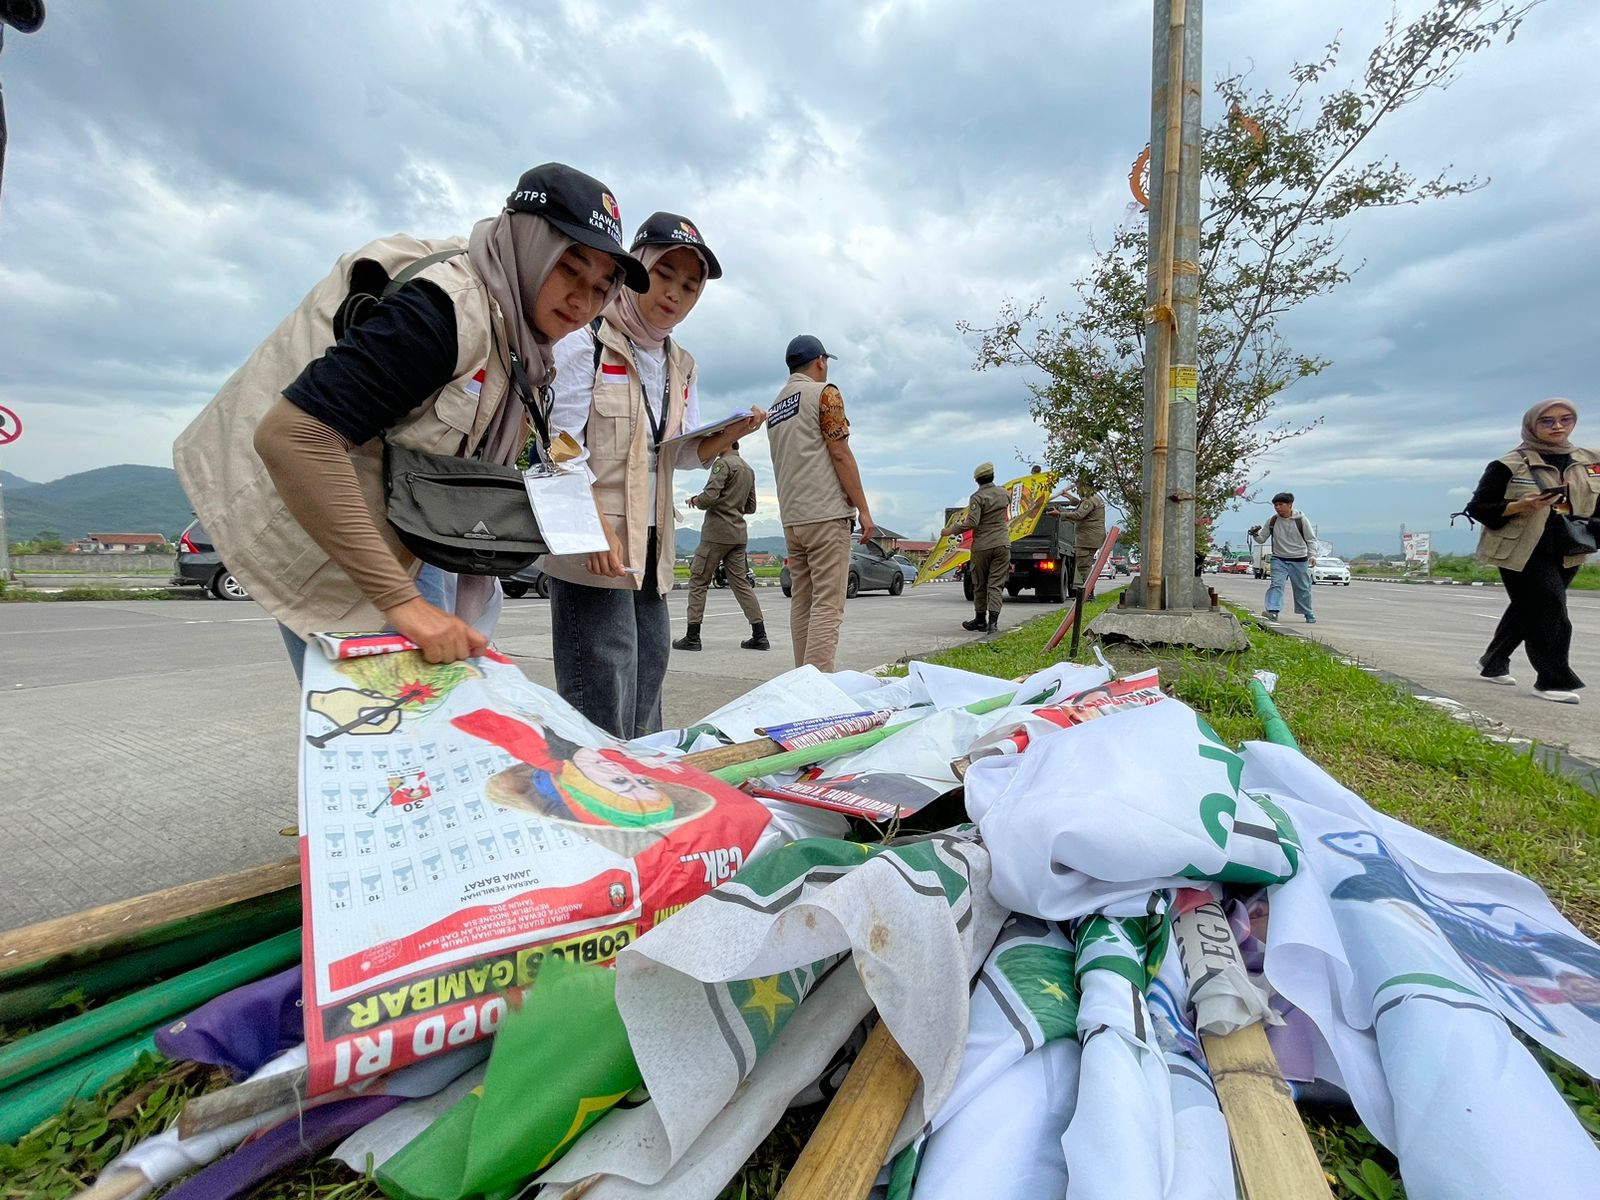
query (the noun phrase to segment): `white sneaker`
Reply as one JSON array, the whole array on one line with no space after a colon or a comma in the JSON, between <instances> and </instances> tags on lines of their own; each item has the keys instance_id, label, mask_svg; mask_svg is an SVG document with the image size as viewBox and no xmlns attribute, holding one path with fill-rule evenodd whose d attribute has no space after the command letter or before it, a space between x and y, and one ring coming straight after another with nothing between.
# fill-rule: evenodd
<instances>
[{"instance_id":1,"label":"white sneaker","mask_svg":"<svg viewBox=\"0 0 1600 1200\"><path fill-rule=\"evenodd\" d=\"M1503 674L1498 676L1480 675L1481 680L1490 683L1505 686L1515 686L1516 682L1515 678L1509 674Z\"/></svg>"},{"instance_id":2,"label":"white sneaker","mask_svg":"<svg viewBox=\"0 0 1600 1200\"><path fill-rule=\"evenodd\" d=\"M1261 614L1262 618L1271 623L1278 623L1279 619L1279 614L1277 611L1263 610Z\"/></svg>"},{"instance_id":3,"label":"white sneaker","mask_svg":"<svg viewBox=\"0 0 1600 1200\"><path fill-rule=\"evenodd\" d=\"M1535 697L1556 703L1573 704L1580 704L1580 697L1576 692L1563 690L1547 690L1534 687L1533 692Z\"/></svg>"}]
</instances>

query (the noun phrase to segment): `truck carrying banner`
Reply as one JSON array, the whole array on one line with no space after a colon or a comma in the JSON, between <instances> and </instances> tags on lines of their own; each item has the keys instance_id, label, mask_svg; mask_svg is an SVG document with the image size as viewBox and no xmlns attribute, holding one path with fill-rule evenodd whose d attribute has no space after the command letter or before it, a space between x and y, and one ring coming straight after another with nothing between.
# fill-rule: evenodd
<instances>
[{"instance_id":1,"label":"truck carrying banner","mask_svg":"<svg viewBox=\"0 0 1600 1200\"><path fill-rule=\"evenodd\" d=\"M493 1033L506 1012L506 992L527 984L545 954L602 964L656 923L738 871L770 817L752 798L691 767L629 751L495 652L467 662L429 665L400 638L318 638L335 660L309 653L305 667L299 821L304 902L304 999L311 1093L347 1086Z\"/></svg>"},{"instance_id":2,"label":"truck carrying banner","mask_svg":"<svg viewBox=\"0 0 1600 1200\"><path fill-rule=\"evenodd\" d=\"M1034 532L1059 476L1052 471L1018 477L1004 485L1009 494L1008 519L1008 538L1013 542ZM968 561L973 533L968 531L941 536L924 560L912 585L917 586L957 568Z\"/></svg>"}]
</instances>

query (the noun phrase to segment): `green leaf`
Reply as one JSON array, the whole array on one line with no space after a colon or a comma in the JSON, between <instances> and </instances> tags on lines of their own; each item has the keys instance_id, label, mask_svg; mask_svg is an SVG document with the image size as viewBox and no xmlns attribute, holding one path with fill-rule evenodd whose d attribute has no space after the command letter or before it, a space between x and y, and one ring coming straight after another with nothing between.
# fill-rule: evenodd
<instances>
[{"instance_id":1,"label":"green leaf","mask_svg":"<svg viewBox=\"0 0 1600 1200\"><path fill-rule=\"evenodd\" d=\"M1369 1158L1361 1160L1360 1169L1362 1178L1376 1200L1393 1200L1396 1194L1394 1181L1391 1175L1374 1161Z\"/></svg>"},{"instance_id":2,"label":"green leaf","mask_svg":"<svg viewBox=\"0 0 1600 1200\"><path fill-rule=\"evenodd\" d=\"M1369 1189L1362 1181L1345 1168L1339 1168L1336 1173L1340 1181L1355 1200L1382 1200Z\"/></svg>"}]
</instances>

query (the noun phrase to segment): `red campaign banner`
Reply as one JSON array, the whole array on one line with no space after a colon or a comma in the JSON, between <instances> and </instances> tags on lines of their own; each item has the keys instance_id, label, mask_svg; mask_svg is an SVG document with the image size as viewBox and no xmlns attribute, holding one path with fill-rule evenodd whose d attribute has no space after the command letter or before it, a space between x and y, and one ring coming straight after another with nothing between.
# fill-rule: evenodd
<instances>
[{"instance_id":1,"label":"red campaign banner","mask_svg":"<svg viewBox=\"0 0 1600 1200\"><path fill-rule=\"evenodd\" d=\"M329 649L342 657L308 656L304 686L300 810L304 928L304 998L311 1095L357 1083L492 1033L511 994L527 985L548 953L599 965L672 913L731 877L744 863L771 818L752 797L680 762L636 753L603 733L497 653L460 663L428 664L415 652L382 647L380 638L349 637Z\"/></svg>"},{"instance_id":2,"label":"red campaign banner","mask_svg":"<svg viewBox=\"0 0 1600 1200\"><path fill-rule=\"evenodd\" d=\"M576 886L524 892L503 903L467 908L416 932L328 964L331 986L342 991L359 985L397 965L412 963L470 946L553 927L571 928L572 923L615 914L633 904L633 879L626 871L607 871Z\"/></svg>"}]
</instances>

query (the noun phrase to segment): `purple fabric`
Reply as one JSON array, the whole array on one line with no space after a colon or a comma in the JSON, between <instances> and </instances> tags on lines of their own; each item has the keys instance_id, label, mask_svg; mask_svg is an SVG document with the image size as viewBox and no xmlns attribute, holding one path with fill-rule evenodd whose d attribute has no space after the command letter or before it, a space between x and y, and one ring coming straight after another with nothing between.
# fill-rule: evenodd
<instances>
[{"instance_id":1,"label":"purple fabric","mask_svg":"<svg viewBox=\"0 0 1600 1200\"><path fill-rule=\"evenodd\" d=\"M247 1195L267 1179L282 1170L308 1162L403 1102L402 1097L358 1097L303 1111L192 1176L166 1195L166 1200L230 1200Z\"/></svg>"},{"instance_id":2,"label":"purple fabric","mask_svg":"<svg viewBox=\"0 0 1600 1200\"><path fill-rule=\"evenodd\" d=\"M286 1049L305 1041L301 1001L302 973L299 965L224 993L154 1034L157 1049L169 1059L218 1065L226 1068L240 1081Z\"/></svg>"}]
</instances>

